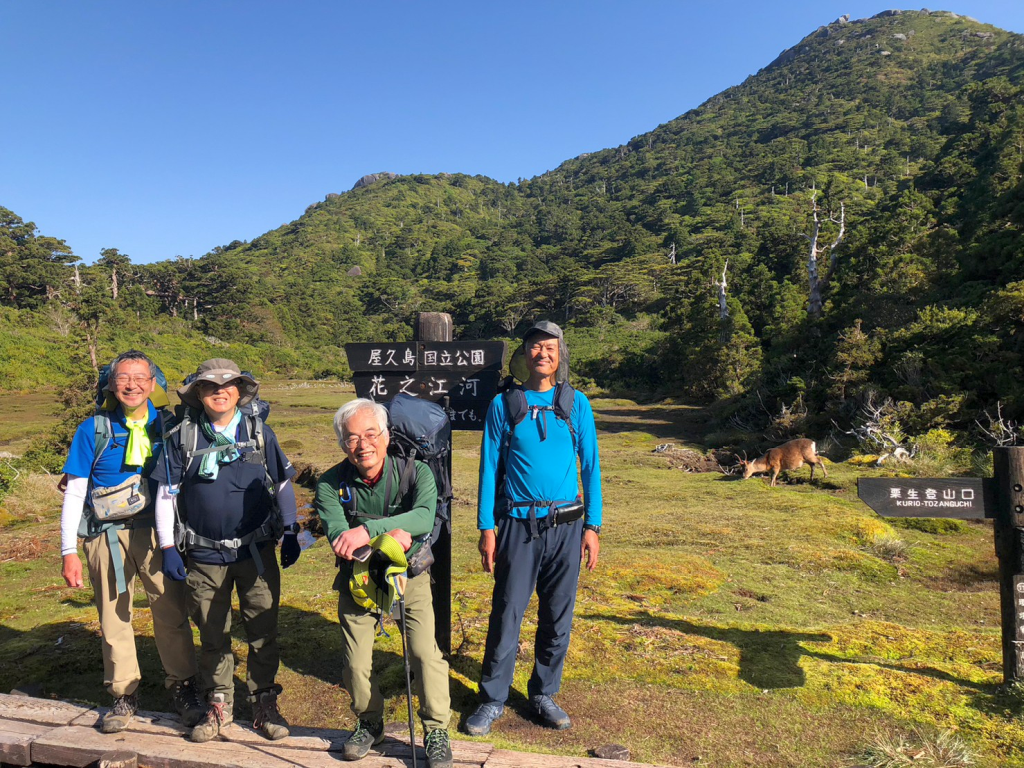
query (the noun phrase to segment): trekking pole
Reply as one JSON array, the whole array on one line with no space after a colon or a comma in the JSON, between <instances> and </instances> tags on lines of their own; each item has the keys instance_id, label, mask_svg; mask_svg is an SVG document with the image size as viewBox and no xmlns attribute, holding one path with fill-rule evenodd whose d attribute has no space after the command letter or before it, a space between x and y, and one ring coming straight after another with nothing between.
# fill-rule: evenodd
<instances>
[{"instance_id":1,"label":"trekking pole","mask_svg":"<svg viewBox=\"0 0 1024 768\"><path fill-rule=\"evenodd\" d=\"M414 719L412 697L411 670L408 655L405 597L404 590L399 599L401 622L401 631L408 704L408 716L413 768L417 768L417 762Z\"/></svg>"}]
</instances>

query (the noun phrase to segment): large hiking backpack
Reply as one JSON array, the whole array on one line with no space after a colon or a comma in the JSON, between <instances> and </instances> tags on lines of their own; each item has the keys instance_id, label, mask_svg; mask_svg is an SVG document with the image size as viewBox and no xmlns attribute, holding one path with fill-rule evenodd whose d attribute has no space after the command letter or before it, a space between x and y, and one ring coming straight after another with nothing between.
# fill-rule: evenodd
<instances>
[{"instance_id":1,"label":"large hiking backpack","mask_svg":"<svg viewBox=\"0 0 1024 768\"><path fill-rule=\"evenodd\" d=\"M169 445L171 436L176 432L180 433L179 443L182 451L181 477L185 478L194 461L206 454L228 450L251 451L256 455L264 471L264 483L271 501L268 518L260 527L240 539L228 541L215 541L199 535L189 526L179 507L177 498L181 487L169 486L169 492L174 501L175 519L175 544L182 553L195 546L216 549L249 547L257 568L258 575L262 575L262 560L256 556L255 545L260 542L279 539L284 533L283 519L277 502L276 487L270 475L266 455L266 443L264 433L264 423L270 412L270 404L256 397L247 404L238 408L247 427L248 440L225 446L213 446L203 449L198 449L199 421L201 411L181 403L175 409L175 419L163 436L165 444ZM194 373L184 380L186 384L195 378ZM167 473L170 480L169 458L166 458Z\"/></svg>"},{"instance_id":2,"label":"large hiking backpack","mask_svg":"<svg viewBox=\"0 0 1024 768\"><path fill-rule=\"evenodd\" d=\"M94 513L91 499L93 488L92 474L98 461L113 439L114 435L111 416L118 406L118 400L107 390L110 374L110 365L104 365L99 372L95 400L96 408L93 415L94 429L94 452L89 481L90 500L86 503L79 525L78 536L87 539L106 534L108 539L117 592L121 594L127 591L123 562L117 540L117 532L125 526L124 518L117 520L99 521ZM166 394L167 380L161 369L156 367L156 387L150 397L150 402L159 410L158 419L163 423L169 401ZM163 429L158 429L152 448L153 456L157 457L163 446ZM66 474L57 486L62 492L68 483Z\"/></svg>"},{"instance_id":3,"label":"large hiking backpack","mask_svg":"<svg viewBox=\"0 0 1024 768\"><path fill-rule=\"evenodd\" d=\"M506 388L502 395L506 419L506 429L501 442L496 480L496 502L506 497L505 481L507 460L513 433L516 427L532 412L534 419L542 412L550 412L567 423L574 445L576 436L575 427L572 422L572 412L576 391L569 383L564 381L556 384L552 406L528 406L523 386L514 384ZM542 440L547 438L545 433Z\"/></svg>"},{"instance_id":4,"label":"large hiking backpack","mask_svg":"<svg viewBox=\"0 0 1024 768\"><path fill-rule=\"evenodd\" d=\"M411 490L415 477L414 459L426 463L434 475L438 496L434 525L429 540L431 544L435 543L444 524L450 532L452 490L450 460L451 424L445 409L436 403L399 392L391 401L384 404L389 413L389 425L390 441L387 454L405 462L401 469L400 497L404 497Z\"/></svg>"},{"instance_id":5,"label":"large hiking backpack","mask_svg":"<svg viewBox=\"0 0 1024 768\"><path fill-rule=\"evenodd\" d=\"M416 477L415 460L422 461L431 469L437 490L437 502L433 527L429 533L414 539L422 544L409 561L409 576L415 576L433 563L433 554L429 548L437 542L443 528L451 532L451 507L452 493L450 460L451 424L446 411L436 403L399 392L390 402L382 403L389 412L389 440L388 453L396 463L400 479L397 500L405 500L414 488ZM356 506L356 494L350 490L341 501L349 522L361 515ZM385 494L391 505L391 473L386 473ZM350 462L345 462L345 471L354 473L355 469ZM338 556L336 566L343 563Z\"/></svg>"}]
</instances>

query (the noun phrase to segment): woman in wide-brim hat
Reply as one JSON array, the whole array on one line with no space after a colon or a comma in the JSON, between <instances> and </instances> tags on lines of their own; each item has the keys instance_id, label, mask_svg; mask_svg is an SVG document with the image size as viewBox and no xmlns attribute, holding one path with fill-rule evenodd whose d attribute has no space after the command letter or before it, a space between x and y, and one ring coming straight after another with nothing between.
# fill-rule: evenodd
<instances>
[{"instance_id":1,"label":"woman in wide-brim hat","mask_svg":"<svg viewBox=\"0 0 1024 768\"><path fill-rule=\"evenodd\" d=\"M198 384L211 383L219 385L235 383L239 391L238 406L245 406L257 396L259 389L259 384L250 374L242 372L233 360L216 358L201 362L196 372L177 392L182 402L193 408L202 409L203 405L199 397Z\"/></svg>"}]
</instances>

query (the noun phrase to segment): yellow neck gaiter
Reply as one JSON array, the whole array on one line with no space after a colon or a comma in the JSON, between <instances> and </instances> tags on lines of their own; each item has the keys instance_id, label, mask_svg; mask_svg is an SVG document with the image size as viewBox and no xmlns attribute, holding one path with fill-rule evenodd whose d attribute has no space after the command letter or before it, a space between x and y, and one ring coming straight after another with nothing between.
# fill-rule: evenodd
<instances>
[{"instance_id":1,"label":"yellow neck gaiter","mask_svg":"<svg viewBox=\"0 0 1024 768\"><path fill-rule=\"evenodd\" d=\"M126 418L125 422L129 432L125 463L128 465L142 467L145 463L146 459L152 456L152 443L146 428L147 420L132 421Z\"/></svg>"}]
</instances>

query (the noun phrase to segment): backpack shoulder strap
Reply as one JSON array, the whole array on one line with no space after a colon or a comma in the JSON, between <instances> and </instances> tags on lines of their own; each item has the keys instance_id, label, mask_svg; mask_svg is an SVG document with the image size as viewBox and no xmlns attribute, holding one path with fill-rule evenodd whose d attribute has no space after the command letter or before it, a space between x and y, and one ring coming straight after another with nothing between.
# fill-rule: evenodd
<instances>
[{"instance_id":1,"label":"backpack shoulder strap","mask_svg":"<svg viewBox=\"0 0 1024 768\"><path fill-rule=\"evenodd\" d=\"M198 416L196 409L189 407L184 410L181 420L175 429L179 431L179 441L182 454L182 469L181 474L182 478L186 477L189 469L195 457L195 451L197 447L199 427L197 422Z\"/></svg>"},{"instance_id":2,"label":"backpack shoulder strap","mask_svg":"<svg viewBox=\"0 0 1024 768\"><path fill-rule=\"evenodd\" d=\"M553 408L556 416L564 420L569 428L574 444L576 435L575 429L572 420L572 412L575 400L576 391L569 383L564 381L557 384L553 402Z\"/></svg>"},{"instance_id":3,"label":"backpack shoulder strap","mask_svg":"<svg viewBox=\"0 0 1024 768\"><path fill-rule=\"evenodd\" d=\"M502 395L505 410L506 420L509 432L513 431L515 427L525 418L528 408L524 391L521 386L514 386L505 391Z\"/></svg>"},{"instance_id":4,"label":"backpack shoulder strap","mask_svg":"<svg viewBox=\"0 0 1024 768\"><path fill-rule=\"evenodd\" d=\"M94 470L98 461L111 442L113 435L112 421L110 417L110 412L103 409L97 409L94 415L94 454L92 468Z\"/></svg>"}]
</instances>

